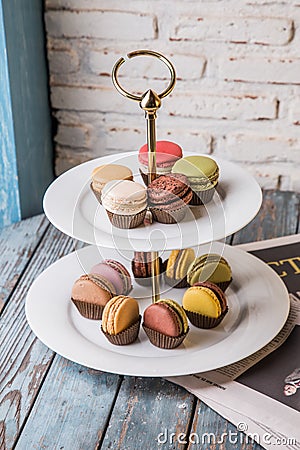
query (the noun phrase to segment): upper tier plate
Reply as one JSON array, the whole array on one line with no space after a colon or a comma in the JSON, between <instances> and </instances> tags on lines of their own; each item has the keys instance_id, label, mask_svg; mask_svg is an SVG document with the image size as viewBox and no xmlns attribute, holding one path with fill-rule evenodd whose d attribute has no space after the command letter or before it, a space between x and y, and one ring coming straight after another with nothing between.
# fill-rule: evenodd
<instances>
[{"instance_id":1,"label":"upper tier plate","mask_svg":"<svg viewBox=\"0 0 300 450\"><path fill-rule=\"evenodd\" d=\"M123 230L112 226L103 207L99 205L90 188L91 174L94 168L100 165L112 163L124 165L130 167L133 172L135 181L142 182L139 174L137 152L110 155L95 159L82 164L68 171L55 180L46 191L43 204L46 215L53 225L66 234L79 240L88 243L109 248L117 248L121 250L139 250L143 251L166 250L185 248L221 239L232 234L247 225L257 213L260 207L262 199L261 189L253 177L246 171L237 165L218 158L214 158L220 169L220 178L217 190L211 202L205 206L189 208L188 212L184 220L178 224L170 225L161 224L156 222L149 226L142 226L129 230ZM186 156L192 153L185 153Z\"/></svg>"}]
</instances>

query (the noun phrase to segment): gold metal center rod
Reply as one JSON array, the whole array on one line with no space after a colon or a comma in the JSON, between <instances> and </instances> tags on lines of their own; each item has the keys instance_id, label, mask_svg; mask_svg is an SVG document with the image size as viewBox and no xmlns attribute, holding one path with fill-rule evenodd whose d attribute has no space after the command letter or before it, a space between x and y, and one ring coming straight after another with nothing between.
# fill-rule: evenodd
<instances>
[{"instance_id":1,"label":"gold metal center rod","mask_svg":"<svg viewBox=\"0 0 300 450\"><path fill-rule=\"evenodd\" d=\"M145 111L145 115L147 126L147 135L148 157L148 185L156 178L156 117L157 117L156 113L161 105L161 101L157 94L153 90L148 90L144 94L140 103L140 107ZM159 256L157 251L151 253L151 273L152 295L152 303L157 302L160 298L160 277Z\"/></svg>"},{"instance_id":2,"label":"gold metal center rod","mask_svg":"<svg viewBox=\"0 0 300 450\"><path fill-rule=\"evenodd\" d=\"M155 125L156 113L154 112L146 112L147 130L148 158L148 185L156 178L156 123ZM151 273L152 295L152 303L157 302L160 298L160 288L159 277L160 273L159 260L159 255L157 251L151 251Z\"/></svg>"},{"instance_id":3,"label":"gold metal center rod","mask_svg":"<svg viewBox=\"0 0 300 450\"><path fill-rule=\"evenodd\" d=\"M157 115L153 114L146 113L147 125L147 133L148 155L148 184L150 184L156 177L156 133L155 122L156 116Z\"/></svg>"},{"instance_id":4,"label":"gold metal center rod","mask_svg":"<svg viewBox=\"0 0 300 450\"><path fill-rule=\"evenodd\" d=\"M152 303L153 303L157 302L160 298L160 290L159 277L160 273L159 260L159 255L157 251L152 251L151 254L151 273L152 293Z\"/></svg>"}]
</instances>

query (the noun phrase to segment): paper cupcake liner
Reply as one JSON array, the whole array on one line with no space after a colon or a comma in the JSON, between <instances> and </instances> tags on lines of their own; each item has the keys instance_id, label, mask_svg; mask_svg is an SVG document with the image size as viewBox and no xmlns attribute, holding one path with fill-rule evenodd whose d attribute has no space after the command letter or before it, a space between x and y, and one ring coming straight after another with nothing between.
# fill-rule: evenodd
<instances>
[{"instance_id":1,"label":"paper cupcake liner","mask_svg":"<svg viewBox=\"0 0 300 450\"><path fill-rule=\"evenodd\" d=\"M137 339L139 332L140 324L141 320L141 316L140 314L138 321L137 321L132 325L128 328L121 332L115 335L112 335L103 331L102 324L101 326L101 330L102 332L108 340L109 342L115 345L127 345L132 343Z\"/></svg>"},{"instance_id":2,"label":"paper cupcake liner","mask_svg":"<svg viewBox=\"0 0 300 450\"><path fill-rule=\"evenodd\" d=\"M192 199L189 204L194 206L201 205L209 203L212 199L217 185L215 185L215 186L209 189L201 191L197 191L193 190L193 194Z\"/></svg>"},{"instance_id":3,"label":"paper cupcake liner","mask_svg":"<svg viewBox=\"0 0 300 450\"><path fill-rule=\"evenodd\" d=\"M224 292L225 292L227 288L228 288L232 281L232 279L229 280L229 281L214 283L215 284Z\"/></svg>"},{"instance_id":4,"label":"paper cupcake liner","mask_svg":"<svg viewBox=\"0 0 300 450\"><path fill-rule=\"evenodd\" d=\"M167 284L173 288L185 288L189 286L187 282L187 276L179 280L174 279L165 275L165 280Z\"/></svg>"},{"instance_id":5,"label":"paper cupcake liner","mask_svg":"<svg viewBox=\"0 0 300 450\"><path fill-rule=\"evenodd\" d=\"M94 304L81 301L76 301L78 300L71 299L74 304L81 315L86 318L94 320L101 320L104 307L104 306Z\"/></svg>"},{"instance_id":6,"label":"paper cupcake liner","mask_svg":"<svg viewBox=\"0 0 300 450\"><path fill-rule=\"evenodd\" d=\"M202 314L189 311L184 308L185 311L188 317L188 318L193 325L199 328L208 329L213 328L220 324L221 322L224 318L228 311L228 307L218 318L212 318Z\"/></svg>"},{"instance_id":7,"label":"paper cupcake liner","mask_svg":"<svg viewBox=\"0 0 300 450\"><path fill-rule=\"evenodd\" d=\"M183 341L187 335L189 331L189 328L186 333L184 333L177 337L174 337L168 336L157 331L151 329L147 327L143 324L143 328L151 343L153 345L160 348L167 349L173 349L179 346Z\"/></svg>"},{"instance_id":8,"label":"paper cupcake liner","mask_svg":"<svg viewBox=\"0 0 300 450\"><path fill-rule=\"evenodd\" d=\"M101 191L98 191L94 189L92 183L90 183L90 187L96 198L98 202L102 205L101 195Z\"/></svg>"},{"instance_id":9,"label":"paper cupcake liner","mask_svg":"<svg viewBox=\"0 0 300 450\"><path fill-rule=\"evenodd\" d=\"M150 211L152 212L153 219L156 221L160 223L169 224L174 224L179 222L183 220L186 214L187 208L185 204L184 206L176 210L170 210L168 211L153 207L150 207Z\"/></svg>"},{"instance_id":10,"label":"paper cupcake liner","mask_svg":"<svg viewBox=\"0 0 300 450\"><path fill-rule=\"evenodd\" d=\"M128 229L135 228L142 224L144 220L146 213L146 209L134 215L121 215L113 213L107 210L106 211L110 221L115 227L123 229Z\"/></svg>"}]
</instances>

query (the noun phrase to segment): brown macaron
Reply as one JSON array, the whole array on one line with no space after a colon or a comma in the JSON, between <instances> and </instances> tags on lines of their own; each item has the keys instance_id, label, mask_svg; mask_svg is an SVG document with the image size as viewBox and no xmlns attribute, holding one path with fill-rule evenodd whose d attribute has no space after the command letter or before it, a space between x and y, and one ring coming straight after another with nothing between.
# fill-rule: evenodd
<instances>
[{"instance_id":1,"label":"brown macaron","mask_svg":"<svg viewBox=\"0 0 300 450\"><path fill-rule=\"evenodd\" d=\"M102 318L102 314L104 307L109 300L116 294L114 286L106 279L100 275L92 274L86 274L88 275L83 275L77 280L75 282L72 288L71 299L81 315L86 318L90 319L99 320Z\"/></svg>"},{"instance_id":2,"label":"brown macaron","mask_svg":"<svg viewBox=\"0 0 300 450\"><path fill-rule=\"evenodd\" d=\"M179 222L184 219L187 209L187 205L191 200L193 195L187 177L181 174L170 174L166 175L162 175L154 180L148 187L148 204L154 220L161 223L172 224Z\"/></svg>"},{"instance_id":3,"label":"brown macaron","mask_svg":"<svg viewBox=\"0 0 300 450\"><path fill-rule=\"evenodd\" d=\"M141 252L135 251L134 256L132 260L131 265L132 270L136 283L143 286L151 286L152 282L152 252ZM158 259L159 272L158 277L160 278L163 271L164 265L160 256Z\"/></svg>"}]
</instances>

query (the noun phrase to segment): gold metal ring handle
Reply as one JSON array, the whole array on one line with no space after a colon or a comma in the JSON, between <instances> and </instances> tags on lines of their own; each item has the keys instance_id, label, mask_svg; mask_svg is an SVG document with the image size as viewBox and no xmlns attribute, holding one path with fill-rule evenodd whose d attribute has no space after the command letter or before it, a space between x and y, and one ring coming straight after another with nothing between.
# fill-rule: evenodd
<instances>
[{"instance_id":1,"label":"gold metal ring handle","mask_svg":"<svg viewBox=\"0 0 300 450\"><path fill-rule=\"evenodd\" d=\"M163 62L168 68L170 72L171 78L170 82L168 86L162 93L158 94L158 97L161 99L167 96L173 89L175 85L176 79L176 74L175 69L171 62L163 55L157 52L149 50L137 50L131 52L127 54L127 58L130 59L137 56L151 56L157 58ZM126 60L124 57L121 57L115 64L112 71L112 79L114 84L116 88L121 94L130 99L136 101L141 102L144 96L138 96L131 93L125 90L120 84L117 77L120 66L126 62Z\"/></svg>"}]
</instances>

